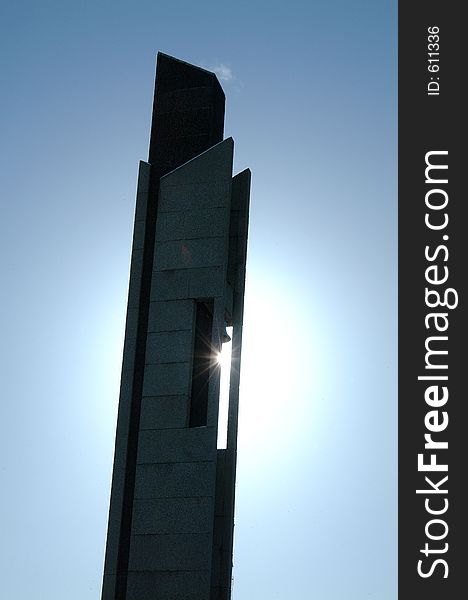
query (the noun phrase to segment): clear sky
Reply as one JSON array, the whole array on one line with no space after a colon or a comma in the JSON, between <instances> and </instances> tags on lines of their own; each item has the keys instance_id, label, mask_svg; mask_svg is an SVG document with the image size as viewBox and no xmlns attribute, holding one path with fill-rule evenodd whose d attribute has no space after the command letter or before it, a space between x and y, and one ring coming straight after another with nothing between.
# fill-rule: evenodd
<instances>
[{"instance_id":1,"label":"clear sky","mask_svg":"<svg viewBox=\"0 0 468 600\"><path fill-rule=\"evenodd\" d=\"M396 91L396 0L237 1L5 0L0 2L1 126L1 388L0 598L7 600L94 600L100 597L113 453L138 161L147 159L156 54L158 50L218 72L227 97L225 134L235 138L235 172L250 167L253 172L242 377L233 600L392 600L396 599L396 330Z\"/></svg>"}]
</instances>

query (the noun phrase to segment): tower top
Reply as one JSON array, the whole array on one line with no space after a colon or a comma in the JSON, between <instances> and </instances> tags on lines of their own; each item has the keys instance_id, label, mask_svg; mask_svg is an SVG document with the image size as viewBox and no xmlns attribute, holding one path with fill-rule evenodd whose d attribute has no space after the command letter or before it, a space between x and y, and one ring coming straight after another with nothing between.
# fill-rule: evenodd
<instances>
[{"instance_id":1,"label":"tower top","mask_svg":"<svg viewBox=\"0 0 468 600\"><path fill-rule=\"evenodd\" d=\"M217 85L224 98L224 92L218 79L216 74L209 70L182 60L162 52L158 52L157 57L157 70L161 73L161 77L164 77L165 71L170 72L172 78L178 73L183 76L193 75L193 81L199 85L204 79Z\"/></svg>"},{"instance_id":2,"label":"tower top","mask_svg":"<svg viewBox=\"0 0 468 600\"><path fill-rule=\"evenodd\" d=\"M225 95L215 74L202 68L190 64L163 53L158 53L157 62L152 124L149 151L149 162L152 166L155 173L159 178L223 140L224 125Z\"/></svg>"}]
</instances>

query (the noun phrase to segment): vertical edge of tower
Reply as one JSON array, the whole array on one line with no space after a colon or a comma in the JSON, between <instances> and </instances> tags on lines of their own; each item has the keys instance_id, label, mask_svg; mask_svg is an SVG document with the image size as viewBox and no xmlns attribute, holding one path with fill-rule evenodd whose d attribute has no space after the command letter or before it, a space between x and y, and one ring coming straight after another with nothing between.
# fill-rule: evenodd
<instances>
[{"instance_id":1,"label":"vertical edge of tower","mask_svg":"<svg viewBox=\"0 0 468 600\"><path fill-rule=\"evenodd\" d=\"M110 504L102 594L102 600L115 600L118 566L118 555L122 530L122 520L129 431L132 414L133 380L142 274L142 260L150 182L150 164L140 161L137 189L128 299L119 403Z\"/></svg>"},{"instance_id":2,"label":"vertical edge of tower","mask_svg":"<svg viewBox=\"0 0 468 600\"><path fill-rule=\"evenodd\" d=\"M211 600L231 600L234 525L235 491L238 423L239 396L245 280L251 175L250 170L246 170L233 177L231 202L229 258L228 269L228 283L232 288L232 343L227 442L227 448L217 450L217 463L214 529L212 563Z\"/></svg>"}]
</instances>

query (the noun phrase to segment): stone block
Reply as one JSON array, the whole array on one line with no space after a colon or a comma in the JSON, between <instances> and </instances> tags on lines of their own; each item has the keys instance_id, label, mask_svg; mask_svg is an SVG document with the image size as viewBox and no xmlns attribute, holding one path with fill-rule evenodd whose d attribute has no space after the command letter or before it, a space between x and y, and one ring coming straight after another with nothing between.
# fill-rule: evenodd
<instances>
[{"instance_id":1,"label":"stone block","mask_svg":"<svg viewBox=\"0 0 468 600\"><path fill-rule=\"evenodd\" d=\"M188 405L189 403L188 396L180 395L181 396L142 397L140 421L140 430L153 429L176 428L182 428L186 426L188 421Z\"/></svg>"},{"instance_id":2,"label":"stone block","mask_svg":"<svg viewBox=\"0 0 468 600\"><path fill-rule=\"evenodd\" d=\"M161 242L156 244L154 269L157 271L163 271L177 269L185 269L201 267L207 267L224 265L227 261L227 243L225 237L213 237L207 238Z\"/></svg>"},{"instance_id":3,"label":"stone block","mask_svg":"<svg viewBox=\"0 0 468 600\"><path fill-rule=\"evenodd\" d=\"M145 370L143 388L143 396L156 396L187 395L190 393L191 379L191 363L185 362L183 363L151 364L145 366Z\"/></svg>"},{"instance_id":4,"label":"stone block","mask_svg":"<svg viewBox=\"0 0 468 600\"><path fill-rule=\"evenodd\" d=\"M187 269L181 270L161 271L153 274L151 289L151 301L161 301L185 299L189 298L189 273Z\"/></svg>"},{"instance_id":5,"label":"stone block","mask_svg":"<svg viewBox=\"0 0 468 600\"><path fill-rule=\"evenodd\" d=\"M138 571L158 570L162 571L183 570L202 570L210 568L211 558L211 534L179 534L131 535L130 547L129 570Z\"/></svg>"},{"instance_id":6,"label":"stone block","mask_svg":"<svg viewBox=\"0 0 468 600\"><path fill-rule=\"evenodd\" d=\"M182 211L161 213L158 216L156 226L156 239L160 242L175 240L204 238L215 237L224 237L227 233L228 229L227 220L227 207L223 207L186 209Z\"/></svg>"},{"instance_id":7,"label":"stone block","mask_svg":"<svg viewBox=\"0 0 468 600\"><path fill-rule=\"evenodd\" d=\"M205 600L210 597L210 574L209 570L199 571L145 571L141 572L129 571L128 578L126 600L170 600Z\"/></svg>"},{"instance_id":8,"label":"stone block","mask_svg":"<svg viewBox=\"0 0 468 600\"><path fill-rule=\"evenodd\" d=\"M169 212L179 212L194 209L229 207L230 203L231 182L227 179L215 181L209 178L205 181L194 183L186 182L173 185L164 185L162 179L160 189L158 210L160 213Z\"/></svg>"},{"instance_id":9,"label":"stone block","mask_svg":"<svg viewBox=\"0 0 468 600\"><path fill-rule=\"evenodd\" d=\"M188 271L189 275L189 294L191 298L209 298L222 297L224 294L224 279L225 267L209 267L205 268L192 269Z\"/></svg>"},{"instance_id":10,"label":"stone block","mask_svg":"<svg viewBox=\"0 0 468 600\"><path fill-rule=\"evenodd\" d=\"M184 215L184 225L185 237L189 239L194 238L225 237L228 231L227 216L227 207L218 207L205 209L201 208L186 211Z\"/></svg>"},{"instance_id":11,"label":"stone block","mask_svg":"<svg viewBox=\"0 0 468 600\"><path fill-rule=\"evenodd\" d=\"M180 211L176 211L172 212L159 212L157 217L156 226L156 239L160 242L182 239L184 238L184 212Z\"/></svg>"},{"instance_id":12,"label":"stone block","mask_svg":"<svg viewBox=\"0 0 468 600\"><path fill-rule=\"evenodd\" d=\"M148 330L150 332L186 330L192 329L194 320L194 311L195 305L192 299L187 300L182 300L150 302Z\"/></svg>"},{"instance_id":13,"label":"stone block","mask_svg":"<svg viewBox=\"0 0 468 600\"><path fill-rule=\"evenodd\" d=\"M157 364L177 362L190 362L192 353L192 330L179 330L181 331L167 332L149 333L147 337L146 354L146 364Z\"/></svg>"},{"instance_id":14,"label":"stone block","mask_svg":"<svg viewBox=\"0 0 468 600\"><path fill-rule=\"evenodd\" d=\"M216 464L214 460L210 462L142 464L136 467L135 498L162 498L214 496L215 476Z\"/></svg>"},{"instance_id":15,"label":"stone block","mask_svg":"<svg viewBox=\"0 0 468 600\"><path fill-rule=\"evenodd\" d=\"M213 526L213 499L208 497L201 498L172 498L150 499L135 499L133 510L132 529L133 534L174 534L211 533Z\"/></svg>"},{"instance_id":16,"label":"stone block","mask_svg":"<svg viewBox=\"0 0 468 600\"><path fill-rule=\"evenodd\" d=\"M216 459L216 427L193 427L191 428L152 430L140 431L138 443L138 455L137 464L150 463L208 461Z\"/></svg>"}]
</instances>

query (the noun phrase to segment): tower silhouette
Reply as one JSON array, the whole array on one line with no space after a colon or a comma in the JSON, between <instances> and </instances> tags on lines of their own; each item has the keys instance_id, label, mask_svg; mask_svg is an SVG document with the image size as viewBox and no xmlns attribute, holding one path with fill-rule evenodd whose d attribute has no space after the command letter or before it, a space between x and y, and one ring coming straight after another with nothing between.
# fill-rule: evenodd
<instances>
[{"instance_id":1,"label":"tower silhouette","mask_svg":"<svg viewBox=\"0 0 468 600\"><path fill-rule=\"evenodd\" d=\"M249 169L233 176L233 139L223 139L225 96L215 74L161 53L158 58L148 163L140 161L113 474L102 595L102 600L228 600L231 593L238 403L250 183ZM233 326L227 441L226 448L217 448L220 372L218 359L227 326Z\"/></svg>"}]
</instances>

